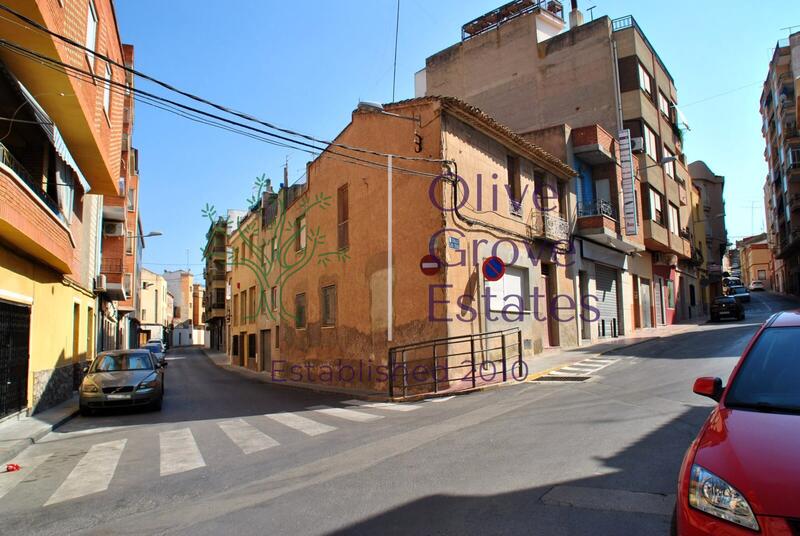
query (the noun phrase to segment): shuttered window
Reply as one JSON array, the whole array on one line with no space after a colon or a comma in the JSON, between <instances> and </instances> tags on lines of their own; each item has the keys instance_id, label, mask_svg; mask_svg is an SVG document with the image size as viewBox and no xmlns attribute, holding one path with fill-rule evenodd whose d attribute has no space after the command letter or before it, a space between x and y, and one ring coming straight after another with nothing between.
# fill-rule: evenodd
<instances>
[{"instance_id":1,"label":"shuttered window","mask_svg":"<svg viewBox=\"0 0 800 536\"><path fill-rule=\"evenodd\" d=\"M337 195L337 219L338 249L345 249L349 247L349 211L348 188L347 184L339 187Z\"/></svg>"}]
</instances>

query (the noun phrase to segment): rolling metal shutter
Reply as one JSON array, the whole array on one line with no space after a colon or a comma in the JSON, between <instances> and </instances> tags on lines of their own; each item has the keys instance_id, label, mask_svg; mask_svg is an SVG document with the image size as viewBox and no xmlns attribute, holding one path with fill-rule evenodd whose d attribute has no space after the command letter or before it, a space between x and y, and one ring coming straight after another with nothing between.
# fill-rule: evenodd
<instances>
[{"instance_id":1,"label":"rolling metal shutter","mask_svg":"<svg viewBox=\"0 0 800 536\"><path fill-rule=\"evenodd\" d=\"M598 333L600 337L616 337L619 333L619 319L617 297L617 270L598 264L595 265L596 282L597 306L600 312L600 317L598 323Z\"/></svg>"}]
</instances>

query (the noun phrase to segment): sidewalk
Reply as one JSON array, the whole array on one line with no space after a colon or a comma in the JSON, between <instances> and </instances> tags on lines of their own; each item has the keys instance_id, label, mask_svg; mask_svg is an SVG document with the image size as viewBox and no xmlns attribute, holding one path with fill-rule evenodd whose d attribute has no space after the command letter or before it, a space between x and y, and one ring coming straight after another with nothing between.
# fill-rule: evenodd
<instances>
[{"instance_id":1,"label":"sidewalk","mask_svg":"<svg viewBox=\"0 0 800 536\"><path fill-rule=\"evenodd\" d=\"M27 447L35 443L44 436L70 419L78 413L78 399L76 394L70 399L54 407L31 416L17 415L0 422L0 463L4 463L10 460Z\"/></svg>"},{"instance_id":2,"label":"sidewalk","mask_svg":"<svg viewBox=\"0 0 800 536\"><path fill-rule=\"evenodd\" d=\"M554 370L593 357L660 338L696 330L708 321L708 317L701 317L687 322L664 326L637 330L634 335L609 340L565 350L559 348L547 349L541 353L523 358L528 370L527 377L519 381L529 381L545 375ZM205 355L216 365L241 375L272 385L328 393L341 394L372 401L391 401L387 393L374 391L356 391L330 386L288 381L275 381L270 378L268 373L255 371L235 365L231 365L229 358L224 352L213 351L203 348ZM481 384L473 388L458 390L443 390L436 394L410 395L402 400L411 401L423 398L457 395L518 383L514 381L502 382L495 381Z\"/></svg>"}]
</instances>

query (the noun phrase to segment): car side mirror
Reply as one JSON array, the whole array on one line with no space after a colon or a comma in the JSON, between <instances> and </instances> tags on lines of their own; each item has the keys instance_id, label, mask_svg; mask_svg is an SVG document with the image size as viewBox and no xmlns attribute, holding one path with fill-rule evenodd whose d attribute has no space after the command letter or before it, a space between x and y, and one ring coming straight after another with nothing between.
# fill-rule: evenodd
<instances>
[{"instance_id":1,"label":"car side mirror","mask_svg":"<svg viewBox=\"0 0 800 536\"><path fill-rule=\"evenodd\" d=\"M718 377L701 377L696 379L693 388L693 392L696 394L708 397L718 402L719 402L723 391L722 379Z\"/></svg>"},{"instance_id":2,"label":"car side mirror","mask_svg":"<svg viewBox=\"0 0 800 536\"><path fill-rule=\"evenodd\" d=\"M87 365L85 365L82 370L84 374L87 374L89 370L89 366Z\"/></svg>"}]
</instances>

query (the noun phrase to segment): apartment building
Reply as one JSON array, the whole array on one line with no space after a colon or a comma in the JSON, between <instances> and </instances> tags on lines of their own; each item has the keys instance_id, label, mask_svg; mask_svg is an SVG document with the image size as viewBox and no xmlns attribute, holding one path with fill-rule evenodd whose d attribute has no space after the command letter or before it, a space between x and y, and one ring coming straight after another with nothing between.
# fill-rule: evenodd
<instances>
[{"instance_id":1,"label":"apartment building","mask_svg":"<svg viewBox=\"0 0 800 536\"><path fill-rule=\"evenodd\" d=\"M206 234L206 244L204 250L205 265L204 270L204 277L206 284L205 299L203 303L205 324L209 334L209 348L216 351L226 351L226 308L227 286L227 223L225 219L220 218L211 223Z\"/></svg>"},{"instance_id":2,"label":"apartment building","mask_svg":"<svg viewBox=\"0 0 800 536\"><path fill-rule=\"evenodd\" d=\"M149 340L154 339L166 340L167 328L171 323L172 305L169 304L168 288L166 280L161 275L142 267L141 274L141 293L137 317L140 321L139 330L139 346Z\"/></svg>"},{"instance_id":3,"label":"apartment building","mask_svg":"<svg viewBox=\"0 0 800 536\"><path fill-rule=\"evenodd\" d=\"M625 246L603 244L609 257L625 256L625 266L599 261L603 267L617 270L616 293L619 319L627 317L618 333L637 328L671 323L689 315L682 301L698 289L699 282L692 258L689 194L692 183L683 152L682 127L675 84L670 72L632 16L612 20L605 16L584 24L583 15L575 6L569 14L569 30L561 3L553 0L513 1L462 26L462 41L427 58L425 68L415 75L416 95L452 95L480 108L522 136L564 124L573 129L597 126L620 144L620 155L628 153L627 144L631 142L634 178L619 192L610 192L584 172L571 181L570 190L580 199L582 210L598 211L598 204L607 207L606 212L613 215L634 243L640 231L645 251L631 251ZM587 268L590 288L604 283ZM629 157L619 156L618 164L625 166ZM580 244L595 244L580 236ZM576 212L571 228L578 228ZM589 257L587 267L599 262ZM587 163L572 161L573 166Z\"/></svg>"},{"instance_id":4,"label":"apartment building","mask_svg":"<svg viewBox=\"0 0 800 536\"><path fill-rule=\"evenodd\" d=\"M18 24L7 14L0 22L0 37L25 49L97 74L97 80L80 79L52 66L43 59L34 60L18 48L0 46L0 117L15 117L14 123L4 123L5 136L0 144L0 341L0 417L22 410L35 412L52 406L70 397L81 381L83 364L93 357L106 313L94 293L100 266L102 196L121 195L119 180L124 99L121 92L111 90L102 80L125 81L125 73L94 55L75 48L28 25ZM66 2L55 0L11 0L5 4L54 31L122 63L125 57L116 26L113 4L110 0L77 0Z\"/></svg>"},{"instance_id":5,"label":"apartment building","mask_svg":"<svg viewBox=\"0 0 800 536\"><path fill-rule=\"evenodd\" d=\"M772 269L772 255L770 251L766 233L761 234L743 238L743 239L736 242L736 249L738 250L741 269L741 278L743 285L748 286L755 281L759 281L763 283L768 291L771 287L771 282L773 278Z\"/></svg>"},{"instance_id":6,"label":"apartment building","mask_svg":"<svg viewBox=\"0 0 800 536\"><path fill-rule=\"evenodd\" d=\"M795 32L785 39L778 42L770 62L761 97L760 108L763 122L762 131L766 144L764 155L769 169L764 188L768 243L774 257L774 278L773 287L776 291L800 295L800 133L798 126L800 115L800 32Z\"/></svg>"},{"instance_id":7,"label":"apartment building","mask_svg":"<svg viewBox=\"0 0 800 536\"><path fill-rule=\"evenodd\" d=\"M192 286L192 321L194 325L199 326L205 325L204 315L205 287L201 284L195 282Z\"/></svg>"},{"instance_id":8,"label":"apartment building","mask_svg":"<svg viewBox=\"0 0 800 536\"><path fill-rule=\"evenodd\" d=\"M698 241L705 241L700 246L704 258L707 264L709 288L712 296L722 295L722 271L723 258L728 248L728 238L725 223L726 210L723 196L724 190L725 178L714 173L704 161L699 160L689 164L689 172L692 178L692 184L698 188L700 197L702 201L702 212L694 216L697 222L703 221L705 234L697 236Z\"/></svg>"},{"instance_id":9,"label":"apartment building","mask_svg":"<svg viewBox=\"0 0 800 536\"><path fill-rule=\"evenodd\" d=\"M168 291L174 298L173 319L173 324L192 323L194 310L193 293L194 277L190 270L183 270L169 271L165 270L162 277L167 281Z\"/></svg>"},{"instance_id":10,"label":"apartment building","mask_svg":"<svg viewBox=\"0 0 800 536\"><path fill-rule=\"evenodd\" d=\"M266 372L275 381L324 382L346 388L386 390L388 378L375 370L388 365L388 350L399 345L456 337L470 339L487 355L501 350L483 347L482 333L520 330L509 342L526 356L548 348L578 344L581 317L589 309L576 302L567 217L576 204L567 186L575 171L559 159L472 106L450 97L424 97L383 106L363 105L353 112L351 122L332 143L394 155L390 182L385 158L338 150L361 161L326 153L307 165L306 183L267 193L240 223L230 240L233 252L232 279L231 363ZM498 282L484 276L482 265L494 255L506 262L505 274ZM464 355L447 356L446 343L433 360L439 366L460 365ZM427 254L437 259L437 269L426 274L421 269ZM314 375L330 369L330 378Z\"/></svg>"}]
</instances>

